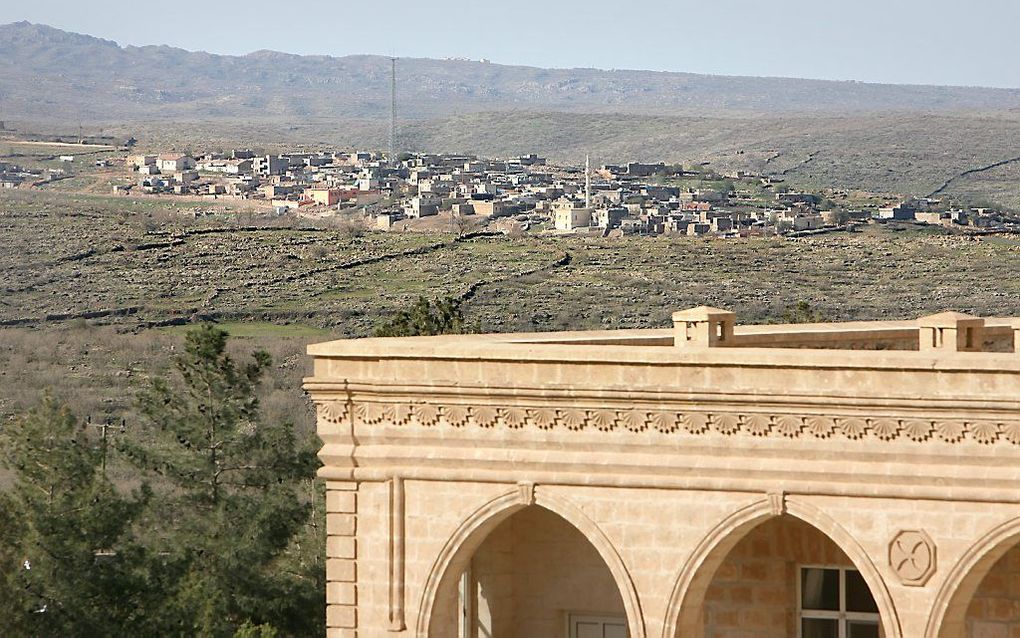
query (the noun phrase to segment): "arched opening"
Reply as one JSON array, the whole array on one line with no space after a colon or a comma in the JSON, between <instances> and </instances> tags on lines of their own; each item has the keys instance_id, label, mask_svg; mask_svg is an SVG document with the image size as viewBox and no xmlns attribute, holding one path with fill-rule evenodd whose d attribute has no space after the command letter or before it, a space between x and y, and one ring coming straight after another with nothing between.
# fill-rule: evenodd
<instances>
[{"instance_id":1,"label":"arched opening","mask_svg":"<svg viewBox=\"0 0 1020 638\"><path fill-rule=\"evenodd\" d=\"M780 516L757 526L736 544L719 566L705 593L701 620L703 636L739 636L752 626L755 636L817 638L879 638L881 621L876 601L860 573L846 554L821 531L805 522L789 516Z\"/></svg>"},{"instance_id":2,"label":"arched opening","mask_svg":"<svg viewBox=\"0 0 1020 638\"><path fill-rule=\"evenodd\" d=\"M701 544L682 570L667 612L664 638L719 638L752 636L766 638L901 638L900 626L885 585L867 554L841 527L818 510L803 503L789 502L785 514L774 500L752 504L724 520Z\"/></svg>"},{"instance_id":3,"label":"arched opening","mask_svg":"<svg viewBox=\"0 0 1020 638\"><path fill-rule=\"evenodd\" d=\"M538 636L573 638L644 638L635 592L619 557L593 523L568 504L537 495L532 505L513 502L509 494L497 508L495 501L464 523L437 562L424 594L417 632L420 638L527 638Z\"/></svg>"},{"instance_id":4,"label":"arched opening","mask_svg":"<svg viewBox=\"0 0 1020 638\"><path fill-rule=\"evenodd\" d=\"M1002 636L1009 638L1020 635L1020 546L1015 545L1004 553L990 568L977 586L964 617L964 637L969 638L981 638Z\"/></svg>"},{"instance_id":5,"label":"arched opening","mask_svg":"<svg viewBox=\"0 0 1020 638\"><path fill-rule=\"evenodd\" d=\"M1009 638L1020 635L1020 519L1007 523L993 530L980 542L966 552L951 571L937 597L926 633L927 638Z\"/></svg>"}]
</instances>

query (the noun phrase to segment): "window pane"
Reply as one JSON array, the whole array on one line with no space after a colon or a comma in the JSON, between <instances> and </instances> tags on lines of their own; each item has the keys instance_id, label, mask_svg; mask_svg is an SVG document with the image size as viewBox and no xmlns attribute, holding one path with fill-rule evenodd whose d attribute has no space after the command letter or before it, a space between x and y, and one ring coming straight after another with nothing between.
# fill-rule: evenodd
<instances>
[{"instance_id":1,"label":"window pane","mask_svg":"<svg viewBox=\"0 0 1020 638\"><path fill-rule=\"evenodd\" d=\"M802 619L802 638L839 638L838 633L838 621L834 619Z\"/></svg>"},{"instance_id":2,"label":"window pane","mask_svg":"<svg viewBox=\"0 0 1020 638\"><path fill-rule=\"evenodd\" d=\"M604 638L628 638L628 631L626 625L622 624L613 624L607 623L604 627Z\"/></svg>"},{"instance_id":3,"label":"window pane","mask_svg":"<svg viewBox=\"0 0 1020 638\"><path fill-rule=\"evenodd\" d=\"M601 623L593 622L577 622L575 626L575 634L576 638L603 638L602 625Z\"/></svg>"},{"instance_id":4,"label":"window pane","mask_svg":"<svg viewBox=\"0 0 1020 638\"><path fill-rule=\"evenodd\" d=\"M846 575L846 599L847 611L854 612L865 612L878 613L877 605L865 581L858 571L854 570L847 570Z\"/></svg>"},{"instance_id":5,"label":"window pane","mask_svg":"<svg viewBox=\"0 0 1020 638\"><path fill-rule=\"evenodd\" d=\"M816 610L839 611L839 570L812 568L801 568L801 607L805 610Z\"/></svg>"},{"instance_id":6,"label":"window pane","mask_svg":"<svg viewBox=\"0 0 1020 638\"><path fill-rule=\"evenodd\" d=\"M848 621L847 626L847 638L879 638L879 625L877 621Z\"/></svg>"}]
</instances>

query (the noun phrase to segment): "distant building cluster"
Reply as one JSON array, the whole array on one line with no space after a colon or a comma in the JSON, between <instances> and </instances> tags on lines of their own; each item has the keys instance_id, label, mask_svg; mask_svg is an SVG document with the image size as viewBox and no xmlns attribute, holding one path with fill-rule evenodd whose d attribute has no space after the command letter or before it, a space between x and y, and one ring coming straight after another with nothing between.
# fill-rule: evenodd
<instances>
[{"instance_id":1,"label":"distant building cluster","mask_svg":"<svg viewBox=\"0 0 1020 638\"><path fill-rule=\"evenodd\" d=\"M0 189L10 189L17 188L24 183L42 181L50 178L45 171L37 169L29 169L13 164L4 162L0 162Z\"/></svg>"},{"instance_id":2,"label":"distant building cluster","mask_svg":"<svg viewBox=\"0 0 1020 638\"><path fill-rule=\"evenodd\" d=\"M910 221L947 226L967 226L986 229L1017 227L1016 219L986 209L954 210L935 199L910 199L891 206L850 210L817 193L792 191L779 177L741 171L726 175L662 163L607 164L594 169L552 165L534 153L507 159L484 159L473 155L409 153L392 162L380 153L360 151L321 151L261 155L247 149L194 157L180 153L130 155L126 164L138 173L136 184L114 187L119 193L139 189L146 193L260 200L269 203L278 214L326 214L347 209L361 211L377 229L388 230L441 214L453 219L486 218L501 230L618 235L636 234L741 237L766 234L808 233L870 221Z\"/></svg>"}]
</instances>

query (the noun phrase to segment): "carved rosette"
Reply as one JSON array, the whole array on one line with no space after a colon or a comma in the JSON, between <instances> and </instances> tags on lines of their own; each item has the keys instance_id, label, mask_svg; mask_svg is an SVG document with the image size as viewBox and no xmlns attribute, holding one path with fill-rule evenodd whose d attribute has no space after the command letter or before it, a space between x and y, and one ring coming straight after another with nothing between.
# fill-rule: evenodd
<instances>
[{"instance_id":1,"label":"carved rosette","mask_svg":"<svg viewBox=\"0 0 1020 638\"><path fill-rule=\"evenodd\" d=\"M720 411L706 412L679 409L619 408L504 406L417 402L355 402L352 408L343 400L316 401L317 416L321 424L338 425L353 417L356 423L367 426L383 425L463 428L467 427L520 429L532 427L544 430L553 430L644 433L653 432L665 435L711 435L763 437L780 437L790 439L828 439L837 435L853 441L868 440L953 444L972 442L984 445L1004 443L1020 446L1020 421L1013 422L946 419L814 415L749 413Z\"/></svg>"},{"instance_id":2,"label":"carved rosette","mask_svg":"<svg viewBox=\"0 0 1020 638\"><path fill-rule=\"evenodd\" d=\"M891 568L904 585L917 587L924 586L937 569L937 556L935 544L929 535L923 530L903 530L896 534L889 544L889 563Z\"/></svg>"}]
</instances>

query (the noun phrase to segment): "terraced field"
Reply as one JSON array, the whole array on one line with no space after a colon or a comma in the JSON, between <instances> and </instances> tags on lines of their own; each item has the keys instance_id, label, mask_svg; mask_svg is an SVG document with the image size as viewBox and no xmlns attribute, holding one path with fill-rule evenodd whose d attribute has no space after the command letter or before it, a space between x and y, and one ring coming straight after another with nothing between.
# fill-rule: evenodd
<instances>
[{"instance_id":1,"label":"terraced field","mask_svg":"<svg viewBox=\"0 0 1020 638\"><path fill-rule=\"evenodd\" d=\"M674 237L605 239L535 236L512 237L484 232L464 237L436 234L355 232L351 228L285 223L230 213L195 220L181 203L18 192L0 195L0 371L0 415L9 416L32 404L46 388L97 419L130 414L134 384L166 366L187 325L215 320L235 335L238 350L265 347L274 354L278 370L271 383L269 412L310 428L311 419L297 387L308 366L302 350L307 343L332 338L361 336L421 295L461 297L468 321L487 331L510 331L667 326L671 311L704 303L732 309L745 321L780 321L788 307L805 300L825 319L909 318L949 308L986 315L1020 315L1020 242L1014 237L969 238L935 229L883 226L792 241L771 239L724 241Z\"/></svg>"}]
</instances>

